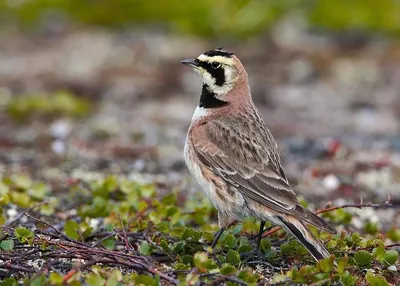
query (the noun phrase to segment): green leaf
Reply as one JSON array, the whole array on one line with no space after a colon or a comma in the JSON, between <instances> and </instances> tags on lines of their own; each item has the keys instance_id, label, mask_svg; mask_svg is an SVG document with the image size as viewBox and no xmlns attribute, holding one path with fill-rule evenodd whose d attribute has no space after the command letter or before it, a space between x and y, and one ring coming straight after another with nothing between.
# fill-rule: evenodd
<instances>
[{"instance_id":1,"label":"green leaf","mask_svg":"<svg viewBox=\"0 0 400 286\"><path fill-rule=\"evenodd\" d=\"M332 271L333 267L333 262L334 262L332 258L330 257L328 257L323 259L317 262L319 263L317 264L319 268L322 272L329 273Z\"/></svg>"},{"instance_id":2,"label":"green leaf","mask_svg":"<svg viewBox=\"0 0 400 286\"><path fill-rule=\"evenodd\" d=\"M267 239L262 239L260 243L261 250L264 252L265 252L271 249L271 242Z\"/></svg>"},{"instance_id":3,"label":"green leaf","mask_svg":"<svg viewBox=\"0 0 400 286\"><path fill-rule=\"evenodd\" d=\"M218 266L215 261L211 259L207 259L205 263L203 264L205 268L209 271L211 270L219 268L218 267Z\"/></svg>"},{"instance_id":4,"label":"green leaf","mask_svg":"<svg viewBox=\"0 0 400 286\"><path fill-rule=\"evenodd\" d=\"M207 253L203 252L199 252L195 253L193 260L194 261L194 265L197 267L201 267L204 262L205 264L205 262L208 258L208 257Z\"/></svg>"},{"instance_id":5,"label":"green leaf","mask_svg":"<svg viewBox=\"0 0 400 286\"><path fill-rule=\"evenodd\" d=\"M45 196L49 191L49 189L47 185L43 183L36 183L29 189L29 193L33 198L38 199L43 199Z\"/></svg>"},{"instance_id":6,"label":"green leaf","mask_svg":"<svg viewBox=\"0 0 400 286\"><path fill-rule=\"evenodd\" d=\"M245 245L247 244L243 245L242 245L237 248L239 249L237 249L239 253L241 253L250 252L252 249L253 248L249 245Z\"/></svg>"},{"instance_id":7,"label":"green leaf","mask_svg":"<svg viewBox=\"0 0 400 286\"><path fill-rule=\"evenodd\" d=\"M217 269L218 267L215 261L211 259L208 259L208 257L207 253L203 252L197 252L194 256L193 261L194 259L194 264L200 273L204 273L209 271L210 270Z\"/></svg>"},{"instance_id":8,"label":"green leaf","mask_svg":"<svg viewBox=\"0 0 400 286\"><path fill-rule=\"evenodd\" d=\"M117 278L115 277L109 277L106 282L105 286L118 286L119 284L119 282Z\"/></svg>"},{"instance_id":9,"label":"green leaf","mask_svg":"<svg viewBox=\"0 0 400 286\"><path fill-rule=\"evenodd\" d=\"M398 252L394 250L390 250L385 253L384 260L391 265L395 264L397 262L398 258Z\"/></svg>"},{"instance_id":10,"label":"green leaf","mask_svg":"<svg viewBox=\"0 0 400 286\"><path fill-rule=\"evenodd\" d=\"M202 233L201 232L196 230L192 228L186 227L181 237L181 239L188 241L191 241L198 242L202 235Z\"/></svg>"},{"instance_id":11,"label":"green leaf","mask_svg":"<svg viewBox=\"0 0 400 286\"><path fill-rule=\"evenodd\" d=\"M16 279L14 278L8 278L0 282L0 286L18 286L18 283Z\"/></svg>"},{"instance_id":12,"label":"green leaf","mask_svg":"<svg viewBox=\"0 0 400 286\"><path fill-rule=\"evenodd\" d=\"M21 189L26 190L31 187L32 183L31 179L27 176L22 174L14 174L11 179L16 187Z\"/></svg>"},{"instance_id":13,"label":"green leaf","mask_svg":"<svg viewBox=\"0 0 400 286\"><path fill-rule=\"evenodd\" d=\"M79 237L79 235L77 231L79 228L78 224L75 221L69 220L64 224L64 231L66 235L70 238L74 240L77 240Z\"/></svg>"},{"instance_id":14,"label":"green leaf","mask_svg":"<svg viewBox=\"0 0 400 286\"><path fill-rule=\"evenodd\" d=\"M243 270L238 274L238 278L250 284L254 284L258 282L259 276L257 274L253 274L252 270L248 268L247 268Z\"/></svg>"},{"instance_id":15,"label":"green leaf","mask_svg":"<svg viewBox=\"0 0 400 286\"><path fill-rule=\"evenodd\" d=\"M220 273L224 275L232 275L236 274L237 270L233 265L229 264L224 264L220 270Z\"/></svg>"},{"instance_id":16,"label":"green leaf","mask_svg":"<svg viewBox=\"0 0 400 286\"><path fill-rule=\"evenodd\" d=\"M47 278L43 275L38 275L40 276L37 276L30 281L29 286L40 286L45 285L45 278Z\"/></svg>"},{"instance_id":17,"label":"green leaf","mask_svg":"<svg viewBox=\"0 0 400 286\"><path fill-rule=\"evenodd\" d=\"M358 277L352 275L346 270L340 277L340 281L343 286L354 286L358 279Z\"/></svg>"},{"instance_id":18,"label":"green leaf","mask_svg":"<svg viewBox=\"0 0 400 286\"><path fill-rule=\"evenodd\" d=\"M369 234L376 234L378 231L378 227L377 223L374 223L369 221L367 222L366 223L364 227L364 231Z\"/></svg>"},{"instance_id":19,"label":"green leaf","mask_svg":"<svg viewBox=\"0 0 400 286\"><path fill-rule=\"evenodd\" d=\"M9 251L13 250L14 246L14 241L10 239L11 240L5 240L1 241L0 245L1 249L6 250L4 251Z\"/></svg>"},{"instance_id":20,"label":"green leaf","mask_svg":"<svg viewBox=\"0 0 400 286\"><path fill-rule=\"evenodd\" d=\"M229 250L227 254L227 261L237 267L240 264L241 260L239 252L235 250Z\"/></svg>"},{"instance_id":21,"label":"green leaf","mask_svg":"<svg viewBox=\"0 0 400 286\"><path fill-rule=\"evenodd\" d=\"M150 255L151 253L151 248L150 244L146 243L148 242L143 242L140 246L139 248L139 252L143 255Z\"/></svg>"},{"instance_id":22,"label":"green leaf","mask_svg":"<svg viewBox=\"0 0 400 286\"><path fill-rule=\"evenodd\" d=\"M385 251L384 247L380 246L381 247L374 248L373 251L373 255L377 261L381 262L380 263L384 262L385 258Z\"/></svg>"},{"instance_id":23,"label":"green leaf","mask_svg":"<svg viewBox=\"0 0 400 286\"><path fill-rule=\"evenodd\" d=\"M227 262L226 255L217 254L216 256L218 261L223 264Z\"/></svg>"},{"instance_id":24,"label":"green leaf","mask_svg":"<svg viewBox=\"0 0 400 286\"><path fill-rule=\"evenodd\" d=\"M226 235L222 241L224 246L225 247L229 249L235 248L237 243L237 241L234 235L229 233L229 234Z\"/></svg>"},{"instance_id":25,"label":"green leaf","mask_svg":"<svg viewBox=\"0 0 400 286\"><path fill-rule=\"evenodd\" d=\"M239 240L239 246L237 250L238 250L240 254L241 253L248 252L252 250L252 247L249 242L247 237L240 237Z\"/></svg>"},{"instance_id":26,"label":"green leaf","mask_svg":"<svg viewBox=\"0 0 400 286\"><path fill-rule=\"evenodd\" d=\"M148 275L137 275L137 276L134 281L136 282L135 285L146 285L153 286L157 285L157 283L156 279Z\"/></svg>"},{"instance_id":27,"label":"green leaf","mask_svg":"<svg viewBox=\"0 0 400 286\"><path fill-rule=\"evenodd\" d=\"M191 268L191 266L183 263L175 263L174 265L174 269L179 270L190 270Z\"/></svg>"},{"instance_id":28,"label":"green leaf","mask_svg":"<svg viewBox=\"0 0 400 286\"><path fill-rule=\"evenodd\" d=\"M178 241L178 242L174 244L173 251L173 253L177 254L183 251L184 250L187 243L186 241Z\"/></svg>"},{"instance_id":29,"label":"green leaf","mask_svg":"<svg viewBox=\"0 0 400 286\"><path fill-rule=\"evenodd\" d=\"M387 281L383 278L379 276L375 276L371 270L367 271L366 277L365 277L370 286L387 286L389 285Z\"/></svg>"},{"instance_id":30,"label":"green leaf","mask_svg":"<svg viewBox=\"0 0 400 286\"><path fill-rule=\"evenodd\" d=\"M188 255L184 255L182 258L182 262L185 264L194 266L193 257L194 256Z\"/></svg>"},{"instance_id":31,"label":"green leaf","mask_svg":"<svg viewBox=\"0 0 400 286\"><path fill-rule=\"evenodd\" d=\"M337 269L338 273L344 273L345 270L347 266L348 262L348 257L346 254L345 256L339 259L338 260L337 265L338 263Z\"/></svg>"},{"instance_id":32,"label":"green leaf","mask_svg":"<svg viewBox=\"0 0 400 286\"><path fill-rule=\"evenodd\" d=\"M11 202L22 208L26 208L30 207L31 203L31 199L29 195L27 193L23 192L10 192L10 194L9 194Z\"/></svg>"},{"instance_id":33,"label":"green leaf","mask_svg":"<svg viewBox=\"0 0 400 286\"><path fill-rule=\"evenodd\" d=\"M1 181L0 182L0 196L7 194L9 191L9 187Z\"/></svg>"},{"instance_id":34,"label":"green leaf","mask_svg":"<svg viewBox=\"0 0 400 286\"><path fill-rule=\"evenodd\" d=\"M281 253L288 256L297 255L303 255L307 254L307 250L296 240L292 240L290 241L282 244L281 247Z\"/></svg>"},{"instance_id":35,"label":"green leaf","mask_svg":"<svg viewBox=\"0 0 400 286\"><path fill-rule=\"evenodd\" d=\"M111 250L115 249L116 241L115 237L110 237L108 238L103 240L101 243L106 249Z\"/></svg>"},{"instance_id":36,"label":"green leaf","mask_svg":"<svg viewBox=\"0 0 400 286\"><path fill-rule=\"evenodd\" d=\"M392 240L394 242L399 242L400 240L400 229L398 228L394 228L394 227L390 229L386 234L386 236Z\"/></svg>"},{"instance_id":37,"label":"green leaf","mask_svg":"<svg viewBox=\"0 0 400 286\"><path fill-rule=\"evenodd\" d=\"M86 277L85 281L89 286L93 286L104 285L106 281L106 280L102 278L99 274L91 273L89 273Z\"/></svg>"},{"instance_id":38,"label":"green leaf","mask_svg":"<svg viewBox=\"0 0 400 286\"><path fill-rule=\"evenodd\" d=\"M352 218L352 214L349 213L342 209L339 209L335 211L333 217L332 215L332 220L337 223L345 224L349 224Z\"/></svg>"},{"instance_id":39,"label":"green leaf","mask_svg":"<svg viewBox=\"0 0 400 286\"><path fill-rule=\"evenodd\" d=\"M367 268L371 267L372 255L366 251L362 250L362 251L357 252L354 257L358 265L363 268Z\"/></svg>"},{"instance_id":40,"label":"green leaf","mask_svg":"<svg viewBox=\"0 0 400 286\"><path fill-rule=\"evenodd\" d=\"M8 194L3 194L5 195L0 195L0 206L4 206L9 204L10 200L10 195Z\"/></svg>"},{"instance_id":41,"label":"green leaf","mask_svg":"<svg viewBox=\"0 0 400 286\"><path fill-rule=\"evenodd\" d=\"M172 251L169 246L168 243L164 240L163 239L160 243L161 248L162 248L167 255L172 256Z\"/></svg>"},{"instance_id":42,"label":"green leaf","mask_svg":"<svg viewBox=\"0 0 400 286\"><path fill-rule=\"evenodd\" d=\"M49 276L49 281L50 281L52 285L59 284L61 285L63 282L63 276L55 272L52 272Z\"/></svg>"},{"instance_id":43,"label":"green leaf","mask_svg":"<svg viewBox=\"0 0 400 286\"><path fill-rule=\"evenodd\" d=\"M34 237L34 233L30 230L24 227L17 227L14 232L14 234L18 240L22 243L26 243L30 242L33 237Z\"/></svg>"}]
</instances>

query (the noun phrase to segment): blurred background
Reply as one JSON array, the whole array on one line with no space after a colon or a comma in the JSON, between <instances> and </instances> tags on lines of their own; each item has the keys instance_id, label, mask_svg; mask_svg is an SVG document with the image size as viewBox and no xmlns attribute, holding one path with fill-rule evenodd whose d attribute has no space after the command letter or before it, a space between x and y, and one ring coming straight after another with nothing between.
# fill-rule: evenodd
<instances>
[{"instance_id":1,"label":"blurred background","mask_svg":"<svg viewBox=\"0 0 400 286\"><path fill-rule=\"evenodd\" d=\"M128 0L0 0L0 173L29 172L33 176L57 183L69 178L96 177L105 174L124 174L136 180L154 182L167 189L175 187L193 190L198 189L188 178L182 154L186 131L199 98L201 82L194 72L178 62L184 58L195 57L207 50L220 47L237 54L248 71L254 100L264 118L281 146L284 168L297 191L311 201L320 198L319 207L328 201L359 200L361 196L368 200L383 202L390 195L394 200L400 197L400 3L396 0L282 0L278 1L244 0L150 1Z\"/></svg>"}]
</instances>

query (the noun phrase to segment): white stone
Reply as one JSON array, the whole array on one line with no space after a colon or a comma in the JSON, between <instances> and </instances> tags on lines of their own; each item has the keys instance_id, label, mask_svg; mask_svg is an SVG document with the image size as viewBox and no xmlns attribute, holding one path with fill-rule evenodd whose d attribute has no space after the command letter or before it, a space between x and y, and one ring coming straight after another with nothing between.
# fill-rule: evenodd
<instances>
[{"instance_id":1,"label":"white stone","mask_svg":"<svg viewBox=\"0 0 400 286\"><path fill-rule=\"evenodd\" d=\"M340 181L336 176L332 174L328 174L328 175L324 177L322 183L324 187L330 191L333 191L337 189L340 185Z\"/></svg>"}]
</instances>

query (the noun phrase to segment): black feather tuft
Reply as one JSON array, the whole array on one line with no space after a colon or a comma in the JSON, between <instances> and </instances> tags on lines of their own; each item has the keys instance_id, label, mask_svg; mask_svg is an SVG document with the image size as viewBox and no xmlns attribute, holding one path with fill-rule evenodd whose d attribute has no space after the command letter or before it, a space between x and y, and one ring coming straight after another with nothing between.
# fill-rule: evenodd
<instances>
[{"instance_id":1,"label":"black feather tuft","mask_svg":"<svg viewBox=\"0 0 400 286\"><path fill-rule=\"evenodd\" d=\"M222 50L222 48L216 48L218 49L210 50L205 52L204 55L211 57L216 56L221 56L229 58L233 55L235 54Z\"/></svg>"}]
</instances>

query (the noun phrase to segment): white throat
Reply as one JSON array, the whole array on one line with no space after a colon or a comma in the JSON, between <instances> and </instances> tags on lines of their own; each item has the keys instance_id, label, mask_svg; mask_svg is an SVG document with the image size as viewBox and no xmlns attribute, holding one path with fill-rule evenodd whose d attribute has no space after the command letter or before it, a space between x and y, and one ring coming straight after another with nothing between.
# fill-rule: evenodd
<instances>
[{"instance_id":1,"label":"white throat","mask_svg":"<svg viewBox=\"0 0 400 286\"><path fill-rule=\"evenodd\" d=\"M193 122L203 117L208 115L209 110L203 107L196 106L198 107L196 108L192 117L192 122Z\"/></svg>"}]
</instances>

